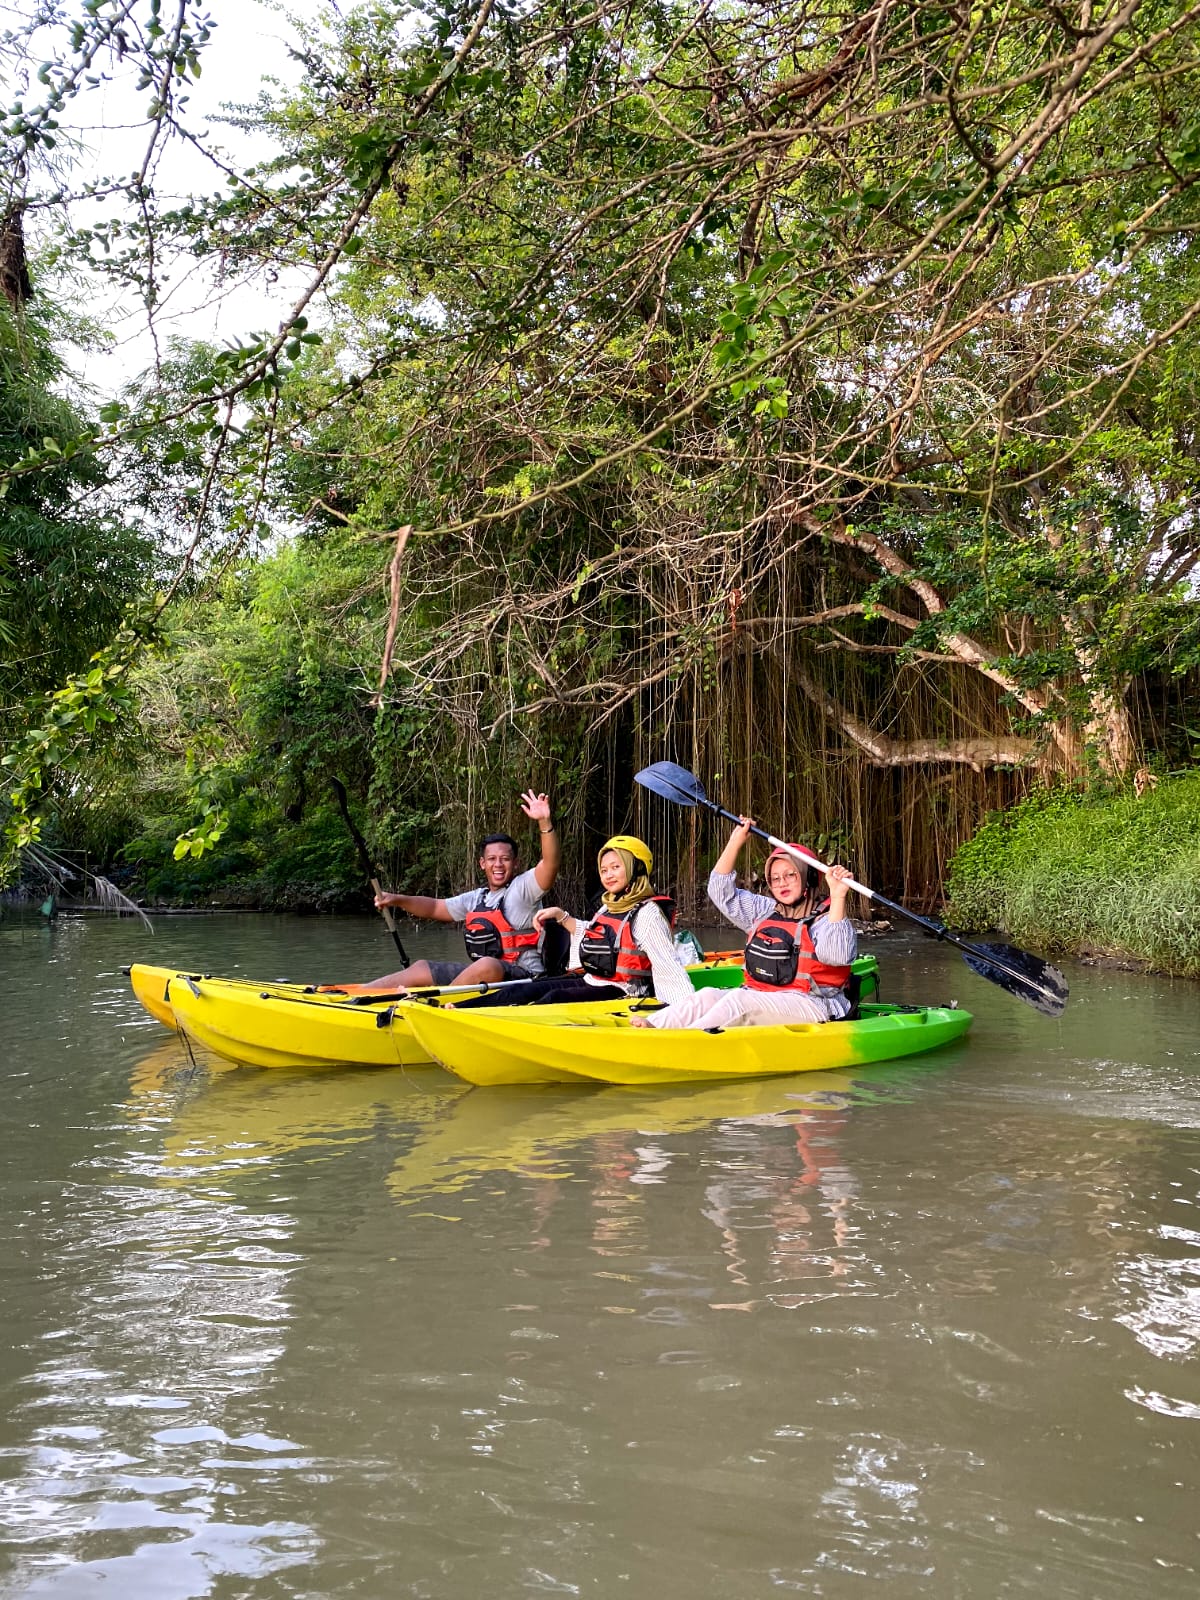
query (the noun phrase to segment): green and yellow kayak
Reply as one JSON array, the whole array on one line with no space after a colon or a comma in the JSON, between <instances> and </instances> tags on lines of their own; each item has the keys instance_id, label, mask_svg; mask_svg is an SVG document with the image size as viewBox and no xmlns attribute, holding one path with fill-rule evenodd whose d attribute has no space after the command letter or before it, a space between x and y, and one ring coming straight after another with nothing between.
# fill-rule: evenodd
<instances>
[{"instance_id":1,"label":"green and yellow kayak","mask_svg":"<svg viewBox=\"0 0 1200 1600\"><path fill-rule=\"evenodd\" d=\"M934 1049L964 1036L972 1021L969 1013L949 1007L906 1008L879 1004L864 1004L859 1019L841 1022L745 1027L715 1032L700 1030L659 1030L633 1027L627 1002L582 1007L496 1008L488 1012L437 1008L410 1001L408 1023L421 1048L460 1078L475 1085L583 1082L643 1086L710 1080L789 1075L805 1071L839 1070L903 1058Z\"/></svg>"}]
</instances>

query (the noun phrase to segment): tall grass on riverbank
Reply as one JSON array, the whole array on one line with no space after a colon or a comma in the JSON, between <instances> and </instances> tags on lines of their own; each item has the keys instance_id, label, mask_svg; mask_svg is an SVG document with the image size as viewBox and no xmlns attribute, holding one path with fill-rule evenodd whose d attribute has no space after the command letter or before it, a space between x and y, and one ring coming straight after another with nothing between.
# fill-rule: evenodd
<instances>
[{"instance_id":1,"label":"tall grass on riverbank","mask_svg":"<svg viewBox=\"0 0 1200 1600\"><path fill-rule=\"evenodd\" d=\"M953 857L948 880L948 917L957 928L1001 928L1016 940L1049 949L1135 957L1166 973L1200 977L1200 774L1166 779L1139 798L1129 795L1089 798L1067 790L1036 793L1010 810L994 815Z\"/></svg>"}]
</instances>

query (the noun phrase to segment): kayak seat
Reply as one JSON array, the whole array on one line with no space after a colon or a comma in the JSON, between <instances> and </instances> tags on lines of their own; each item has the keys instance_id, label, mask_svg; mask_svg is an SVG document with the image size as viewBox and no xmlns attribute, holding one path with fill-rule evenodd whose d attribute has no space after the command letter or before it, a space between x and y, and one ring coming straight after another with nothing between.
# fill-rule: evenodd
<instances>
[{"instance_id":1,"label":"kayak seat","mask_svg":"<svg viewBox=\"0 0 1200 1600\"><path fill-rule=\"evenodd\" d=\"M845 1020L859 1020L861 1014L862 978L860 974L851 971L846 988L847 997L850 1005L850 1009Z\"/></svg>"},{"instance_id":2,"label":"kayak seat","mask_svg":"<svg viewBox=\"0 0 1200 1600\"><path fill-rule=\"evenodd\" d=\"M562 924L556 921L547 923L543 928L540 951L542 959L544 974L548 977L562 976L567 972L570 943L570 938Z\"/></svg>"}]
</instances>

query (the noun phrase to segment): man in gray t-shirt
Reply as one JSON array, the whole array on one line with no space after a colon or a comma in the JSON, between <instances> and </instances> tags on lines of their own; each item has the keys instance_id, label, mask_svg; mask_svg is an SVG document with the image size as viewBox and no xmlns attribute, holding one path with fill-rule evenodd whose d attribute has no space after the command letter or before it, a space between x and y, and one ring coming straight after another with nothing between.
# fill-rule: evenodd
<instances>
[{"instance_id":1,"label":"man in gray t-shirt","mask_svg":"<svg viewBox=\"0 0 1200 1600\"><path fill-rule=\"evenodd\" d=\"M533 868L517 873L517 843L505 834L490 835L482 842L479 863L485 886L445 899L380 891L375 902L377 907L399 907L412 916L463 925L468 959L463 961L416 961L407 968L372 981L370 987L389 988L479 984L540 975L544 970L537 937L532 928L533 913L555 881L559 864L559 844L547 796L528 791L522 795L522 811L538 823L541 839L541 859Z\"/></svg>"}]
</instances>

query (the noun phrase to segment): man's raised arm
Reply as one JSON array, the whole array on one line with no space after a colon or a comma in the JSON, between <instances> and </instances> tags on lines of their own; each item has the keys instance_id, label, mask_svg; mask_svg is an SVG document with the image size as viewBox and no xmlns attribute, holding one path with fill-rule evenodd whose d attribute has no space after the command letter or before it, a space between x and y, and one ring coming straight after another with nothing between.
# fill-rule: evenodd
<instances>
[{"instance_id":1,"label":"man's raised arm","mask_svg":"<svg viewBox=\"0 0 1200 1600\"><path fill-rule=\"evenodd\" d=\"M547 794L538 794L531 790L522 795L522 809L529 818L537 821L540 833L541 857L534 869L535 879L542 892L548 891L555 883L559 869L560 849L557 831L552 819L550 805Z\"/></svg>"}]
</instances>

